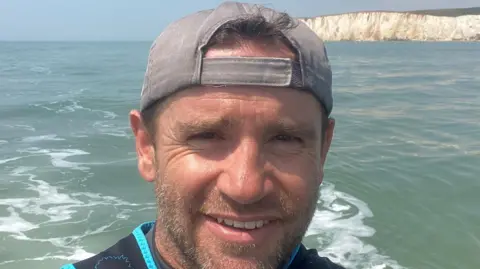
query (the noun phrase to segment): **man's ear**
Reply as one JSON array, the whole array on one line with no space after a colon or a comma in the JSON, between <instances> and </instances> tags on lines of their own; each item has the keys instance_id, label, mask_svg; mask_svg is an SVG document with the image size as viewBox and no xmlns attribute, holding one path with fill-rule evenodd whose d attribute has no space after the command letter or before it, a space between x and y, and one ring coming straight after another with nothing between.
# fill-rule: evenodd
<instances>
[{"instance_id":1,"label":"man's ear","mask_svg":"<svg viewBox=\"0 0 480 269\"><path fill-rule=\"evenodd\" d=\"M322 167L323 167L326 161L327 155L329 151L333 138L334 131L335 125L335 119L331 118L329 118L328 121L328 125L325 132L325 136L323 140L321 155L321 163Z\"/></svg>"},{"instance_id":2,"label":"man's ear","mask_svg":"<svg viewBox=\"0 0 480 269\"><path fill-rule=\"evenodd\" d=\"M138 169L140 174L146 181L151 182L155 180L156 175L155 156L154 137L151 137L144 124L141 116L140 111L134 110L129 113L130 125L133 133L135 137L135 142L138 161L137 160Z\"/></svg>"}]
</instances>

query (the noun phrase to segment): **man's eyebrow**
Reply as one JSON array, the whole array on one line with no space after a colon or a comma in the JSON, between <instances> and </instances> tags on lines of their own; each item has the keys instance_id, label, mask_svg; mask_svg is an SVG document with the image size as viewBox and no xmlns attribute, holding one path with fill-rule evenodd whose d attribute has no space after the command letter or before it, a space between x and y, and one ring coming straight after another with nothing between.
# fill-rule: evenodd
<instances>
[{"instance_id":1,"label":"man's eyebrow","mask_svg":"<svg viewBox=\"0 0 480 269\"><path fill-rule=\"evenodd\" d=\"M233 120L222 117L212 117L207 119L202 119L194 118L189 120L183 121L179 121L174 125L176 125L174 129L178 132L184 134L188 134L208 131L212 131L224 129L229 128L234 124Z\"/></svg>"},{"instance_id":2,"label":"man's eyebrow","mask_svg":"<svg viewBox=\"0 0 480 269\"><path fill-rule=\"evenodd\" d=\"M203 119L195 118L184 121L180 121L176 122L175 131L181 134L192 134L209 131L213 131L231 129L237 123L234 119L223 117L212 117L207 119ZM297 121L284 119L280 119L266 124L265 125L263 132L270 133L285 133L301 137L305 139L315 139L319 137L320 133L314 123L311 124L304 121Z\"/></svg>"},{"instance_id":3,"label":"man's eyebrow","mask_svg":"<svg viewBox=\"0 0 480 269\"><path fill-rule=\"evenodd\" d=\"M313 123L311 124L304 121L299 121L287 120L279 120L267 125L267 132L285 132L288 134L299 136L306 139L314 139L319 138L320 134L316 127Z\"/></svg>"}]
</instances>

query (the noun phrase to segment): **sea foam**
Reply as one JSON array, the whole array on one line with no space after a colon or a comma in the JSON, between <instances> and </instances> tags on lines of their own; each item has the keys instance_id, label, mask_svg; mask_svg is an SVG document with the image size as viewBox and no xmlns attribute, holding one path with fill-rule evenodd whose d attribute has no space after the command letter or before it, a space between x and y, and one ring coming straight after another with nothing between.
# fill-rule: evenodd
<instances>
[{"instance_id":1,"label":"sea foam","mask_svg":"<svg viewBox=\"0 0 480 269\"><path fill-rule=\"evenodd\" d=\"M405 269L398 262L382 254L373 246L364 242L362 238L372 237L375 233L375 229L365 224L364 219L374 217L373 213L366 203L348 194L335 190L334 184L324 183L321 188L320 197L321 208L316 211L313 219L306 236L310 236L314 235L317 239L319 244L319 255L325 256L349 269Z\"/></svg>"}]
</instances>

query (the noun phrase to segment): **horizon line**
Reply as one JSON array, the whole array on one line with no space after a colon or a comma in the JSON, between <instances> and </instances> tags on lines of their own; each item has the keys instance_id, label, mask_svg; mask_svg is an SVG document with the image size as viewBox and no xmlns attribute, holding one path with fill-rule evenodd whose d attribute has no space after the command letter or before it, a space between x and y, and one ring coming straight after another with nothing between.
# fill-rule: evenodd
<instances>
[{"instance_id":1,"label":"horizon line","mask_svg":"<svg viewBox=\"0 0 480 269\"><path fill-rule=\"evenodd\" d=\"M416 14L428 12L451 11L458 11L463 10L478 9L480 10L480 5L475 7L449 8L430 9L408 10L400 11L402 10L361 10L339 13L334 13L315 16L302 17L298 16L293 16L297 19L302 20L313 19L323 17L339 16L343 15L361 13L399 13ZM154 36L150 39L87 39L56 39L58 38L50 39L26 39L22 38L18 39L9 39L11 38L4 39L0 38L0 42L153 42L156 37ZM479 16L480 11L477 11L479 13L475 14L446 15L430 14L421 14L426 15L438 17L457 17L465 15L475 15Z\"/></svg>"}]
</instances>

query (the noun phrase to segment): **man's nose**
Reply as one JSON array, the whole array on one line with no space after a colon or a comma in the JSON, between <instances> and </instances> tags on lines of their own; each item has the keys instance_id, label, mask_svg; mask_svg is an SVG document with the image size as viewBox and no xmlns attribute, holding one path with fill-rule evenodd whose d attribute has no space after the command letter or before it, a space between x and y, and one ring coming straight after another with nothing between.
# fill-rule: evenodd
<instances>
[{"instance_id":1,"label":"man's nose","mask_svg":"<svg viewBox=\"0 0 480 269\"><path fill-rule=\"evenodd\" d=\"M266 176L264 155L258 142L253 139L243 139L236 147L228 157L223 174L217 179L217 187L222 193L240 204L251 204L260 200L272 191L272 184L266 180L267 174Z\"/></svg>"}]
</instances>

